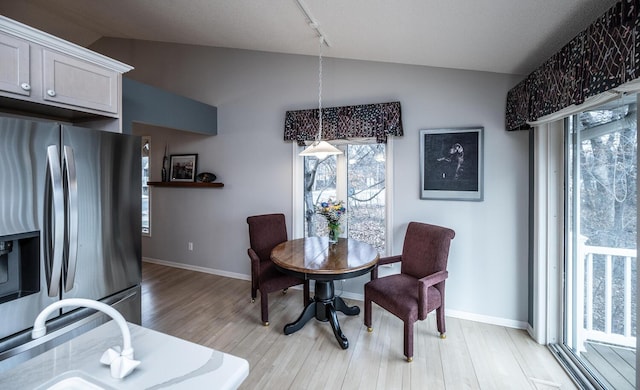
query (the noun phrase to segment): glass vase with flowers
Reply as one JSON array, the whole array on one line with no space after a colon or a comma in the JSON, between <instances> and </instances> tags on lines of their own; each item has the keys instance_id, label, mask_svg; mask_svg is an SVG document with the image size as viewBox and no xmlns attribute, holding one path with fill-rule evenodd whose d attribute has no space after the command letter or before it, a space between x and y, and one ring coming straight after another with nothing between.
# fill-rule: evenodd
<instances>
[{"instance_id":1,"label":"glass vase with flowers","mask_svg":"<svg viewBox=\"0 0 640 390\"><path fill-rule=\"evenodd\" d=\"M316 212L326 218L328 224L329 238L329 243L337 243L339 235L341 231L340 224L342 216L346 214L346 209L343 201L334 201L330 199L328 201L322 202L318 205L316 205Z\"/></svg>"}]
</instances>

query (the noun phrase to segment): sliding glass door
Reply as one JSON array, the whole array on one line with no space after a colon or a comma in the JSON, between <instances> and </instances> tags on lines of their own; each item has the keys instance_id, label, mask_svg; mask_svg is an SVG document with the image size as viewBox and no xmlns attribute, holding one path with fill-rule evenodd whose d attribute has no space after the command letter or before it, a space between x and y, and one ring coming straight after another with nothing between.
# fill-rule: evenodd
<instances>
[{"instance_id":1,"label":"sliding glass door","mask_svg":"<svg viewBox=\"0 0 640 390\"><path fill-rule=\"evenodd\" d=\"M305 236L324 236L328 234L327 221L315 212L315 206L330 200L336 201L341 200L345 202L347 212L341 223L342 237L348 237L371 244L381 253L386 253L386 145L366 142L358 143L352 142L338 146L345 154L323 158L304 157L304 184Z\"/></svg>"},{"instance_id":2,"label":"sliding glass door","mask_svg":"<svg viewBox=\"0 0 640 390\"><path fill-rule=\"evenodd\" d=\"M636 96L624 98L574 116L567 120L567 136L565 205L566 219L564 292L565 298L563 343L578 371L576 375L589 382L597 388L618 389L635 389L637 242L637 129Z\"/></svg>"}]
</instances>

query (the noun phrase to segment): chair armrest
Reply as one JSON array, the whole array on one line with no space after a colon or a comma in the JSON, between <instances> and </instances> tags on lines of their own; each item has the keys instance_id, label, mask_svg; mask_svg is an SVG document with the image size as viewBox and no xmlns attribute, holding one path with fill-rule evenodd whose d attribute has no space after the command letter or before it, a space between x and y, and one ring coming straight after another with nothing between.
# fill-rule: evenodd
<instances>
[{"instance_id":1,"label":"chair armrest","mask_svg":"<svg viewBox=\"0 0 640 390\"><path fill-rule=\"evenodd\" d=\"M402 256L400 255L395 255L397 256L392 256L379 259L377 265L385 265L394 263L399 262L402 260Z\"/></svg>"},{"instance_id":2,"label":"chair armrest","mask_svg":"<svg viewBox=\"0 0 640 390\"><path fill-rule=\"evenodd\" d=\"M445 271L439 271L435 273L419 279L419 284L421 289L425 289L429 287L429 286L433 286L443 281L448 278L448 271L444 270Z\"/></svg>"},{"instance_id":3,"label":"chair armrest","mask_svg":"<svg viewBox=\"0 0 640 390\"><path fill-rule=\"evenodd\" d=\"M394 263L402 261L401 260L401 255L395 255L397 256L392 256L379 259L378 262L371 272L371 280L377 279L378 277L378 267L381 265L385 265Z\"/></svg>"},{"instance_id":4,"label":"chair armrest","mask_svg":"<svg viewBox=\"0 0 640 390\"><path fill-rule=\"evenodd\" d=\"M255 251L251 248L248 249L248 254L250 258L251 264L252 287L257 288L258 280L258 278L260 274L260 259Z\"/></svg>"},{"instance_id":5,"label":"chair armrest","mask_svg":"<svg viewBox=\"0 0 640 390\"><path fill-rule=\"evenodd\" d=\"M435 273L422 278L418 280L418 317L420 320L424 320L428 313L428 289L430 286L434 286L446 280L448 276L448 271L444 270L445 271L439 271Z\"/></svg>"}]
</instances>

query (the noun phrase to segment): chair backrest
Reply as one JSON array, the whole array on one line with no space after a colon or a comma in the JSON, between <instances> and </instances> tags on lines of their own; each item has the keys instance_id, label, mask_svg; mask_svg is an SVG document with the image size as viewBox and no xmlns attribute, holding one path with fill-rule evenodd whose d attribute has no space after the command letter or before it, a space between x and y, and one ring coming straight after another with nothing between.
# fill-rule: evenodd
<instances>
[{"instance_id":1,"label":"chair backrest","mask_svg":"<svg viewBox=\"0 0 640 390\"><path fill-rule=\"evenodd\" d=\"M410 222L406 232L403 248L401 266L401 272L417 278L421 278L439 271L446 270L449 250L451 240L455 237L455 232L449 228L416 222Z\"/></svg>"},{"instance_id":2,"label":"chair backrest","mask_svg":"<svg viewBox=\"0 0 640 390\"><path fill-rule=\"evenodd\" d=\"M267 214L263 215L250 216L246 219L249 226L250 247L256 252L261 261L270 260L270 255L273 248L277 245L287 240L287 232L285 218L284 214Z\"/></svg>"}]
</instances>

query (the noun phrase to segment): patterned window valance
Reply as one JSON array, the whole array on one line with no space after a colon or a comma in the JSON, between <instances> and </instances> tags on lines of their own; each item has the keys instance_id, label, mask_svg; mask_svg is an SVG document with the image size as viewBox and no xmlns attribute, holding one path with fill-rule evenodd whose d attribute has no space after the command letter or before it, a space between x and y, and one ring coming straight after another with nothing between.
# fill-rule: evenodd
<instances>
[{"instance_id":1,"label":"patterned window valance","mask_svg":"<svg viewBox=\"0 0 640 390\"><path fill-rule=\"evenodd\" d=\"M324 140L358 138L371 138L375 137L378 143L386 143L388 136L403 136L400 102L385 103L324 108L322 109L323 121L322 135ZM285 120L284 133L284 140L293 140L302 146L307 141L312 141L316 139L318 132L318 109L310 109L306 110L287 111Z\"/></svg>"},{"instance_id":2,"label":"patterned window valance","mask_svg":"<svg viewBox=\"0 0 640 390\"><path fill-rule=\"evenodd\" d=\"M640 22L637 17L640 0L622 0L615 5L522 81L508 92L506 107L506 130L530 129L527 123L575 104L581 104L586 99L619 86L640 76Z\"/></svg>"}]
</instances>

